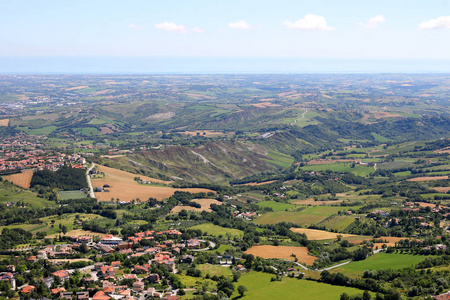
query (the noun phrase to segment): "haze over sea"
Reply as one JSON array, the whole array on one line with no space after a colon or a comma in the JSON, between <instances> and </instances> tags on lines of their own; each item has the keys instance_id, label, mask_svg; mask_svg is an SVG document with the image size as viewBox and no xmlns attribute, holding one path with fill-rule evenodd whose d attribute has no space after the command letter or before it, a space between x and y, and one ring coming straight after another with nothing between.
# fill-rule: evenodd
<instances>
[{"instance_id":1,"label":"haze over sea","mask_svg":"<svg viewBox=\"0 0 450 300\"><path fill-rule=\"evenodd\" d=\"M93 57L81 56L77 57L51 56L27 57L18 56L14 57L0 57L0 73L5 74L215 74L238 73L336 73L450 73L450 61L444 60L380 60L336 59L273 58L243 57L239 58L229 57L117 57Z\"/></svg>"}]
</instances>

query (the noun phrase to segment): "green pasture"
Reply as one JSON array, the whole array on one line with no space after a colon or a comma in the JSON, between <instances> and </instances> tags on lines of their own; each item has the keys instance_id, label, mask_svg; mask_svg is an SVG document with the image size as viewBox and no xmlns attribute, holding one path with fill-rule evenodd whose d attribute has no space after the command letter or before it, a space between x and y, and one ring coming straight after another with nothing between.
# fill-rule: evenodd
<instances>
[{"instance_id":1,"label":"green pasture","mask_svg":"<svg viewBox=\"0 0 450 300\"><path fill-rule=\"evenodd\" d=\"M292 208L299 207L297 206L292 204L276 202L277 201L263 201L256 204L261 208L263 208L268 207L273 209L273 211L284 211Z\"/></svg>"},{"instance_id":2,"label":"green pasture","mask_svg":"<svg viewBox=\"0 0 450 300\"><path fill-rule=\"evenodd\" d=\"M58 191L59 196L61 200L70 200L83 199L88 197L88 196L85 192L78 190L75 190L71 191Z\"/></svg>"},{"instance_id":3,"label":"green pasture","mask_svg":"<svg viewBox=\"0 0 450 300\"><path fill-rule=\"evenodd\" d=\"M248 300L283 299L297 299L320 300L332 300L339 299L340 295L345 292L349 295L363 294L363 291L358 289L331 285L308 280L302 280L287 277L282 279L282 281L275 281L271 282L271 279L274 275L256 272L249 272L242 275L237 283L235 283L235 292L233 295L233 299L238 299L239 295L236 288L240 285L244 285L248 290L242 299Z\"/></svg>"},{"instance_id":4,"label":"green pasture","mask_svg":"<svg viewBox=\"0 0 450 300\"><path fill-rule=\"evenodd\" d=\"M227 237L227 233L233 237L243 237L243 231L236 229L227 228L212 224L213 223L203 223L205 224L196 225L188 228L193 229L197 229L201 230L204 234L216 236L220 236Z\"/></svg>"},{"instance_id":5,"label":"green pasture","mask_svg":"<svg viewBox=\"0 0 450 300\"><path fill-rule=\"evenodd\" d=\"M275 224L281 222L292 222L298 225L305 226L317 223L335 214L339 211L355 209L360 207L349 207L327 206L312 206L300 211L294 211L284 212L286 211L270 212L265 214L255 219L255 223L260 224Z\"/></svg>"},{"instance_id":6,"label":"green pasture","mask_svg":"<svg viewBox=\"0 0 450 300\"><path fill-rule=\"evenodd\" d=\"M311 171L318 172L327 170L331 170L331 171L344 173L345 172L350 172L360 176L367 176L375 171L373 167L366 166L357 164L352 168L353 163L349 162L335 162L337 163L323 164L311 165L307 165L301 168L302 170L307 171Z\"/></svg>"},{"instance_id":7,"label":"green pasture","mask_svg":"<svg viewBox=\"0 0 450 300\"><path fill-rule=\"evenodd\" d=\"M405 254L389 253L391 254L383 253L378 253L371 256L364 260L360 261L356 261L332 270L335 272L339 272L343 273L347 275L360 275L366 270L370 270L391 269L395 270L413 266L418 263L425 259L428 256Z\"/></svg>"},{"instance_id":8,"label":"green pasture","mask_svg":"<svg viewBox=\"0 0 450 300\"><path fill-rule=\"evenodd\" d=\"M202 272L202 276L206 276L206 274L210 274L208 275L213 276L215 275L219 277L222 276L228 277L232 276L232 273L230 269L226 267L223 267L218 265L204 264L199 264L201 265L197 265L197 269L201 271Z\"/></svg>"}]
</instances>

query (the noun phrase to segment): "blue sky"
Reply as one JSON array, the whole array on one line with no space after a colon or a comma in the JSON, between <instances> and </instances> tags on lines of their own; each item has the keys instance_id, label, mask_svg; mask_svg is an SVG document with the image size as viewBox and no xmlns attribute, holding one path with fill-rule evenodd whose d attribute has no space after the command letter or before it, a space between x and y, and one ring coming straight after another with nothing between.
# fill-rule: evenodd
<instances>
[{"instance_id":1,"label":"blue sky","mask_svg":"<svg viewBox=\"0 0 450 300\"><path fill-rule=\"evenodd\" d=\"M362 60L435 60L450 61L450 0L338 1L323 0L309 1L280 1L248 0L236 1L204 0L156 1L152 0L134 1L93 0L89 1L6 0L0 2L0 58L27 57L151 57L242 58Z\"/></svg>"}]
</instances>

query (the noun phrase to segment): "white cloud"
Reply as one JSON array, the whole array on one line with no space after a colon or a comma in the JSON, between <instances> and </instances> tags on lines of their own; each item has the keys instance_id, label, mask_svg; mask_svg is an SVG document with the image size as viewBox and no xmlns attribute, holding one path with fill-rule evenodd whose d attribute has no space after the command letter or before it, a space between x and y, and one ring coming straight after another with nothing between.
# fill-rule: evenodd
<instances>
[{"instance_id":1,"label":"white cloud","mask_svg":"<svg viewBox=\"0 0 450 300\"><path fill-rule=\"evenodd\" d=\"M140 26L133 24L129 24L128 27L136 30L140 29Z\"/></svg>"},{"instance_id":2,"label":"white cloud","mask_svg":"<svg viewBox=\"0 0 450 300\"><path fill-rule=\"evenodd\" d=\"M320 16L312 14L306 14L305 17L294 22L287 21L283 22L283 25L291 29L312 30L321 30L319 31L333 30L334 28L328 26L326 20L323 16Z\"/></svg>"},{"instance_id":3,"label":"white cloud","mask_svg":"<svg viewBox=\"0 0 450 300\"><path fill-rule=\"evenodd\" d=\"M229 28L234 29L243 29L245 30L250 29L250 25L244 20L240 20L240 21L233 23L229 23L228 26Z\"/></svg>"},{"instance_id":4,"label":"white cloud","mask_svg":"<svg viewBox=\"0 0 450 300\"><path fill-rule=\"evenodd\" d=\"M377 28L380 24L386 22L386 18L382 15L377 15L369 20L368 23L365 24L365 27L368 29L373 29Z\"/></svg>"},{"instance_id":5,"label":"white cloud","mask_svg":"<svg viewBox=\"0 0 450 300\"><path fill-rule=\"evenodd\" d=\"M195 26L192 30L192 32L199 33L203 33L206 31L204 29L196 27Z\"/></svg>"},{"instance_id":6,"label":"white cloud","mask_svg":"<svg viewBox=\"0 0 450 300\"><path fill-rule=\"evenodd\" d=\"M439 29L441 28L450 29L450 16L441 16L435 19L431 19L427 21L424 21L419 24L419 28L422 29Z\"/></svg>"},{"instance_id":7,"label":"white cloud","mask_svg":"<svg viewBox=\"0 0 450 300\"><path fill-rule=\"evenodd\" d=\"M187 30L185 26L183 25L178 25L172 22L167 22L167 21L162 23L156 24L154 26L155 28L166 31L174 31L180 33L187 33Z\"/></svg>"}]
</instances>

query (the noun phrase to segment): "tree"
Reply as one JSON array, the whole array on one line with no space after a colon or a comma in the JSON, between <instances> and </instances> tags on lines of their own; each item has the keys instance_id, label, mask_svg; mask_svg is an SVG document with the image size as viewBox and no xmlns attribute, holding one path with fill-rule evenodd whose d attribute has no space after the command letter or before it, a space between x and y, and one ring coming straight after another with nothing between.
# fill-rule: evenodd
<instances>
[{"instance_id":1,"label":"tree","mask_svg":"<svg viewBox=\"0 0 450 300\"><path fill-rule=\"evenodd\" d=\"M362 299L365 300L371 300L371 296L369 292L367 290L365 291L364 291Z\"/></svg>"},{"instance_id":2,"label":"tree","mask_svg":"<svg viewBox=\"0 0 450 300\"><path fill-rule=\"evenodd\" d=\"M238 288L238 292L241 297L243 297L245 293L248 289L243 285L239 285Z\"/></svg>"},{"instance_id":3,"label":"tree","mask_svg":"<svg viewBox=\"0 0 450 300\"><path fill-rule=\"evenodd\" d=\"M234 285L233 284L229 279L223 277L218 281L217 286L218 291L222 291L224 293L230 298L233 293L234 289Z\"/></svg>"},{"instance_id":4,"label":"tree","mask_svg":"<svg viewBox=\"0 0 450 300\"><path fill-rule=\"evenodd\" d=\"M66 226L64 224L61 228L62 231L64 235L68 232L66 231L68 231Z\"/></svg>"},{"instance_id":5,"label":"tree","mask_svg":"<svg viewBox=\"0 0 450 300\"><path fill-rule=\"evenodd\" d=\"M344 292L342 295L341 293L340 300L350 300L350 298L348 294Z\"/></svg>"}]
</instances>

